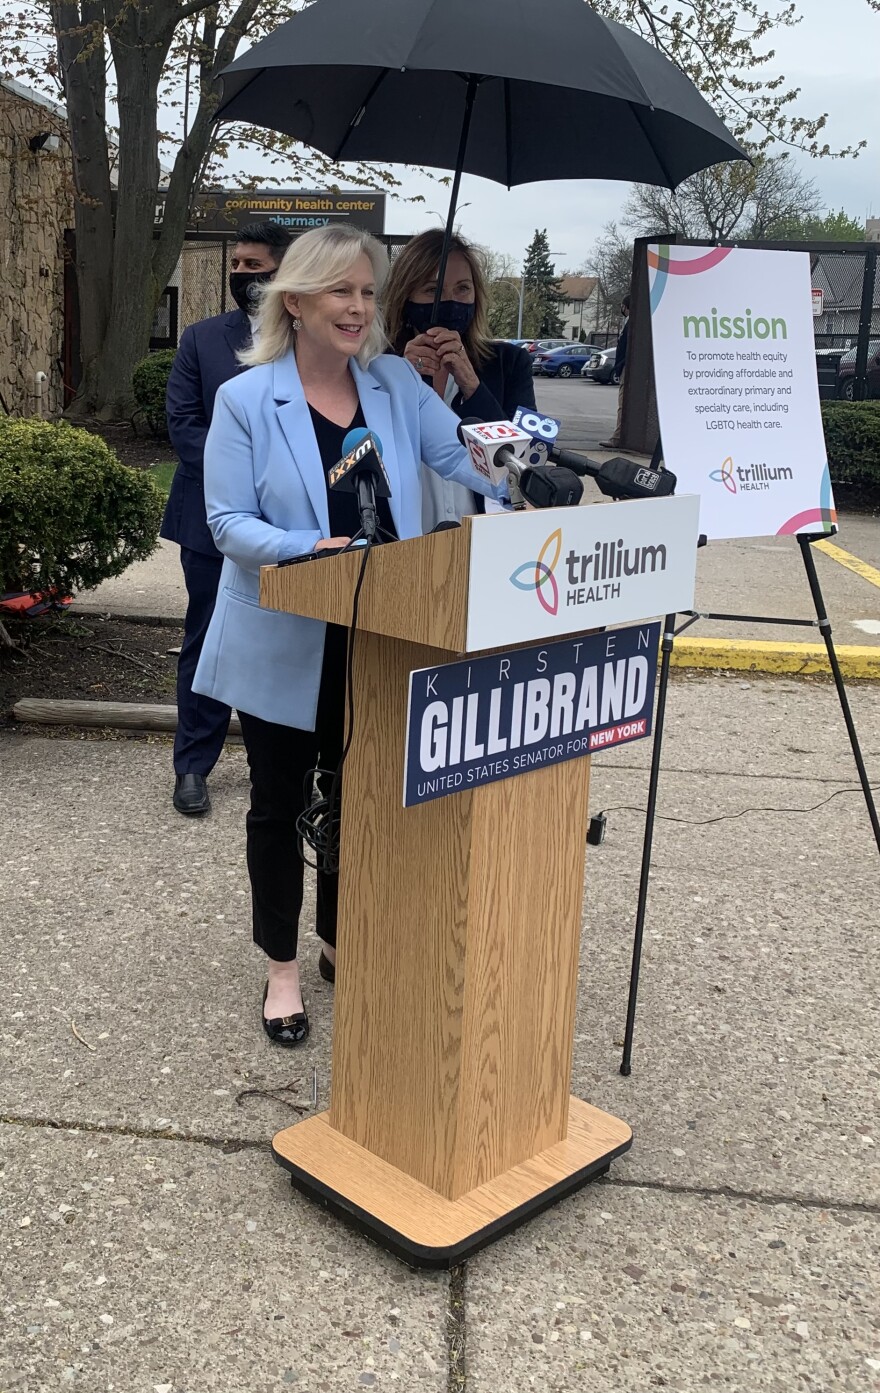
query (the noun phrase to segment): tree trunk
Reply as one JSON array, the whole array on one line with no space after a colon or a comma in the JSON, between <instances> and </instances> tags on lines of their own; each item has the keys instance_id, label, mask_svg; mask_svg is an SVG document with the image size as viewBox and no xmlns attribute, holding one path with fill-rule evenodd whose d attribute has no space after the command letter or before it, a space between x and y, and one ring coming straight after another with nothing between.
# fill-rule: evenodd
<instances>
[{"instance_id":1,"label":"tree trunk","mask_svg":"<svg viewBox=\"0 0 880 1393\"><path fill-rule=\"evenodd\" d=\"M165 48L150 41L154 36L141 32L137 8L118 24L110 39L116 73L119 120L119 161L113 248L113 285L112 310L105 339L97 361L93 405L100 420L130 417L133 411L131 379L134 366L147 353L150 327L160 291L152 277L153 229L159 173L157 132L158 88Z\"/></svg>"},{"instance_id":2,"label":"tree trunk","mask_svg":"<svg viewBox=\"0 0 880 1393\"><path fill-rule=\"evenodd\" d=\"M234 56L236 44L252 19L260 0L241 0L218 40L215 7L205 6L199 110L177 156L166 196L160 237L155 238L155 209L159 178L158 139L158 87L179 18L177 0L152 0L149 5L116 0L82 0L81 6L66 0L53 6L62 27L80 33L72 53L67 92L75 163L93 176L99 167L103 176L100 197L91 189L77 213L77 275L80 302L83 379L71 415L95 414L102 420L130 419L134 407L131 382L134 366L148 352L150 329L158 302L179 258L195 184L212 137L212 118L217 99L213 78ZM104 18L115 69L119 118L119 155L115 218L111 215L109 167L103 84L104 42L92 42L88 60L91 85L84 84L76 55L83 47L88 12ZM101 74L100 104L91 95ZM74 109L82 111L81 119L73 120Z\"/></svg>"},{"instance_id":3,"label":"tree trunk","mask_svg":"<svg viewBox=\"0 0 880 1393\"><path fill-rule=\"evenodd\" d=\"M109 322L113 280L112 256L113 234L110 175L106 128L106 86L102 9L99 3L61 3L51 6L68 117L74 185L74 219L76 243L76 271L80 294L80 342L83 373L78 401L86 401L93 394L97 366Z\"/></svg>"}]
</instances>

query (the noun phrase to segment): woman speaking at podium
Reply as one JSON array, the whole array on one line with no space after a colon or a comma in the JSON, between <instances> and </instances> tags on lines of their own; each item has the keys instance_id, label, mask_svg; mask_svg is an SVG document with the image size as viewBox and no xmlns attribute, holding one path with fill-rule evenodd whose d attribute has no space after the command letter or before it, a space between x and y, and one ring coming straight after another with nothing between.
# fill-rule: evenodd
<instances>
[{"instance_id":1,"label":"woman speaking at podium","mask_svg":"<svg viewBox=\"0 0 880 1393\"><path fill-rule=\"evenodd\" d=\"M392 350L404 357L460 418L475 417L485 421L512 420L518 406L536 409L531 358L522 347L488 338L488 284L480 253L462 237L452 236L436 325L431 327L444 230L434 228L416 236L400 251L392 266L382 301ZM471 489L426 469L423 480L423 526L426 533L439 523L484 510Z\"/></svg>"},{"instance_id":2,"label":"woman speaking at podium","mask_svg":"<svg viewBox=\"0 0 880 1393\"><path fill-rule=\"evenodd\" d=\"M259 606L259 567L345 545L360 525L353 494L329 490L327 474L340 459L347 431L362 425L378 436L391 491L378 516L381 527L401 539L421 535L421 461L443 477L494 496L492 486L476 473L456 436L457 418L405 360L381 352L387 340L376 300L387 275L387 256L379 241L356 229L337 225L303 234L287 251L275 277L263 290L252 346L239 356L248 370L219 389L205 449L205 492L208 524L224 562L217 600L193 688L238 709L250 772L251 800L246 826L254 940L268 957L268 978L263 999L263 1027L272 1041L291 1046L308 1038L309 1025L302 998L297 955L298 925L303 899L303 864L297 852L296 822L305 805L304 782L310 769L337 767L343 745L346 630ZM316 928L322 943L320 970L329 981L334 979L338 877L318 874Z\"/></svg>"}]
</instances>

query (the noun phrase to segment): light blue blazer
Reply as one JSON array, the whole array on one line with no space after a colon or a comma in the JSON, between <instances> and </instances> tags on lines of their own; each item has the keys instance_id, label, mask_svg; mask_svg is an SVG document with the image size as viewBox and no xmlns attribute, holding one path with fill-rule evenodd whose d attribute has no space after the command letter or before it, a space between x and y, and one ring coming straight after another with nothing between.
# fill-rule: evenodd
<instances>
[{"instance_id":1,"label":"light blue blazer","mask_svg":"<svg viewBox=\"0 0 880 1393\"><path fill-rule=\"evenodd\" d=\"M204 479L208 526L224 559L217 601L193 683L194 690L264 720L308 730L314 730L324 648L325 623L263 608L259 604L259 567L312 551L319 540L330 536L325 473L292 349L284 358L249 370L219 388L204 452ZM493 498L504 495L476 473L456 435L458 418L402 358L382 354L365 371L353 359L351 367L367 426L379 436L391 490L390 509L400 539L422 535L421 460L440 475Z\"/></svg>"}]
</instances>

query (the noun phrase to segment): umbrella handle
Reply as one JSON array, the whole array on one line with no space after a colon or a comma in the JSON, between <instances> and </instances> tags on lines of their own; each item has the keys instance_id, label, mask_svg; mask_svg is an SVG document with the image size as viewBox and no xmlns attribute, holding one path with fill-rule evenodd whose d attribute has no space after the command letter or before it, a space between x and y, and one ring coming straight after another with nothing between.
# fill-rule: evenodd
<instances>
[{"instance_id":1,"label":"umbrella handle","mask_svg":"<svg viewBox=\"0 0 880 1393\"><path fill-rule=\"evenodd\" d=\"M474 104L478 86L483 79L479 75L469 74L462 128L451 193L449 212L443 240L431 321L431 327L436 326L439 309L454 226L454 221Z\"/></svg>"}]
</instances>

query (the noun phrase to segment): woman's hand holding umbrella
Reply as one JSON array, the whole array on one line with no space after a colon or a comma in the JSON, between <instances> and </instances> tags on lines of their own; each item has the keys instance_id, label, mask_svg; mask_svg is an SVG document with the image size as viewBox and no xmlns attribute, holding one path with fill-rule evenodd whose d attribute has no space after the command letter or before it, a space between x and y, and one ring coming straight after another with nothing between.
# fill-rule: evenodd
<instances>
[{"instance_id":1,"label":"woman's hand holding umbrella","mask_svg":"<svg viewBox=\"0 0 880 1393\"><path fill-rule=\"evenodd\" d=\"M436 378L442 370L452 376L465 399L471 396L478 388L480 379L468 356L459 332L439 327L430 328L426 333L417 336L406 345L404 356L421 375L434 377L437 386Z\"/></svg>"}]
</instances>

